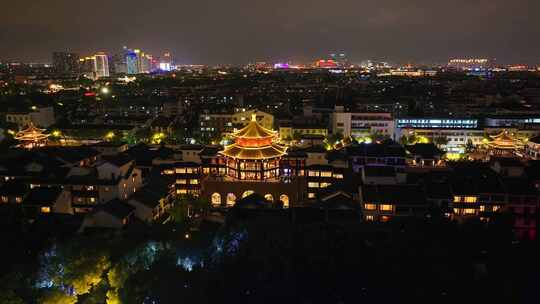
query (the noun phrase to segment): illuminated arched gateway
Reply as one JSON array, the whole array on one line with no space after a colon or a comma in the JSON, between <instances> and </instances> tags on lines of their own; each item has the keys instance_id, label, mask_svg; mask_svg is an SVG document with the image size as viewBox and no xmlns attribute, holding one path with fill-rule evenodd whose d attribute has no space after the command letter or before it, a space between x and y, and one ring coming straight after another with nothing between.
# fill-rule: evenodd
<instances>
[{"instance_id":1,"label":"illuminated arched gateway","mask_svg":"<svg viewBox=\"0 0 540 304\"><path fill-rule=\"evenodd\" d=\"M277 135L276 131L268 130L257 123L255 114L253 116L251 122L245 127L234 134L235 143L228 146L220 153L225 160L228 176L240 180L265 180L279 177L279 162L282 156L286 154L286 148L276 143Z\"/></svg>"}]
</instances>

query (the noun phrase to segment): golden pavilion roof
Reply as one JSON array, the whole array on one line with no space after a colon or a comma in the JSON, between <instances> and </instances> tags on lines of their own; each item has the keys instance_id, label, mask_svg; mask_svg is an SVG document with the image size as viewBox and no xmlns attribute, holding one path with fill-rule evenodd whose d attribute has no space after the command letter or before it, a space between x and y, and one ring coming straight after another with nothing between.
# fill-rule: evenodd
<instances>
[{"instance_id":1,"label":"golden pavilion roof","mask_svg":"<svg viewBox=\"0 0 540 304\"><path fill-rule=\"evenodd\" d=\"M520 141L511 136L508 132L509 131L504 131L499 134L490 137L494 140L486 144L490 147L498 149L516 149L523 145Z\"/></svg>"},{"instance_id":2,"label":"golden pavilion roof","mask_svg":"<svg viewBox=\"0 0 540 304\"><path fill-rule=\"evenodd\" d=\"M266 138L273 137L277 136L277 132L265 128L260 125L256 120L256 116L254 113L251 120L248 125L233 134L234 137L241 138L254 138L252 139L261 138Z\"/></svg>"},{"instance_id":3,"label":"golden pavilion roof","mask_svg":"<svg viewBox=\"0 0 540 304\"><path fill-rule=\"evenodd\" d=\"M223 151L220 152L221 154L231 158L240 159L252 160L263 159L270 159L280 157L286 154L286 147L279 145L274 143L271 145L260 147L242 147L235 143L226 147Z\"/></svg>"},{"instance_id":4,"label":"golden pavilion roof","mask_svg":"<svg viewBox=\"0 0 540 304\"><path fill-rule=\"evenodd\" d=\"M235 137L235 143L230 145L226 146L224 150L219 152L221 154L227 157L238 159L253 160L278 158L286 154L287 147L282 146L274 142L274 139L277 138L277 132L262 127L256 120L256 116L252 114L252 118L248 125L232 135Z\"/></svg>"},{"instance_id":5,"label":"golden pavilion roof","mask_svg":"<svg viewBox=\"0 0 540 304\"><path fill-rule=\"evenodd\" d=\"M14 138L20 141L37 141L46 139L50 135L44 133L45 129L41 129L34 126L33 123L30 123L27 128L17 132Z\"/></svg>"}]
</instances>

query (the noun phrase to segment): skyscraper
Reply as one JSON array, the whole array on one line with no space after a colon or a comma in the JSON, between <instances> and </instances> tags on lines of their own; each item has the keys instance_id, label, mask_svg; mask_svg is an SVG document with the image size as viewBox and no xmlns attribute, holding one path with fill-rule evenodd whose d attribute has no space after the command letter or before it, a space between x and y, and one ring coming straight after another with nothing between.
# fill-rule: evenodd
<instances>
[{"instance_id":1,"label":"skyscraper","mask_svg":"<svg viewBox=\"0 0 540 304\"><path fill-rule=\"evenodd\" d=\"M126 58L127 74L138 74L139 72L139 68L138 55L135 51L128 49L126 49Z\"/></svg>"},{"instance_id":2,"label":"skyscraper","mask_svg":"<svg viewBox=\"0 0 540 304\"><path fill-rule=\"evenodd\" d=\"M79 55L75 53L61 52L53 52L53 65L56 72L66 74L75 74L79 72Z\"/></svg>"},{"instance_id":3,"label":"skyscraper","mask_svg":"<svg viewBox=\"0 0 540 304\"><path fill-rule=\"evenodd\" d=\"M95 55L94 65L94 69L97 78L105 77L109 77L110 76L109 69L108 57L105 53L101 52Z\"/></svg>"}]
</instances>

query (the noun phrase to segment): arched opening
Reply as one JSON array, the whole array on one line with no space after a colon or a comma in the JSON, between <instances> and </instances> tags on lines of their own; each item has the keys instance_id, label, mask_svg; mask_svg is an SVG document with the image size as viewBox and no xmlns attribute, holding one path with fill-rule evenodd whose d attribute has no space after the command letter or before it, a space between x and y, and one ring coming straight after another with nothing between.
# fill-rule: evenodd
<instances>
[{"instance_id":1,"label":"arched opening","mask_svg":"<svg viewBox=\"0 0 540 304\"><path fill-rule=\"evenodd\" d=\"M227 195L227 199L226 203L228 207L233 206L234 206L234 205L236 201L236 197L234 193L228 193Z\"/></svg>"},{"instance_id":2,"label":"arched opening","mask_svg":"<svg viewBox=\"0 0 540 304\"><path fill-rule=\"evenodd\" d=\"M247 190L242 194L242 198L244 198L254 193L254 191L252 190Z\"/></svg>"},{"instance_id":3,"label":"arched opening","mask_svg":"<svg viewBox=\"0 0 540 304\"><path fill-rule=\"evenodd\" d=\"M212 205L216 207L221 205L221 195L218 193L213 193L211 197L211 201Z\"/></svg>"},{"instance_id":4,"label":"arched opening","mask_svg":"<svg viewBox=\"0 0 540 304\"><path fill-rule=\"evenodd\" d=\"M290 207L289 206L289 197L287 195L283 194L280 196L280 200L283 204L283 207L286 208Z\"/></svg>"},{"instance_id":5,"label":"arched opening","mask_svg":"<svg viewBox=\"0 0 540 304\"><path fill-rule=\"evenodd\" d=\"M274 200L273 196L271 195L273 194L266 194L264 197L267 201L272 203Z\"/></svg>"}]
</instances>

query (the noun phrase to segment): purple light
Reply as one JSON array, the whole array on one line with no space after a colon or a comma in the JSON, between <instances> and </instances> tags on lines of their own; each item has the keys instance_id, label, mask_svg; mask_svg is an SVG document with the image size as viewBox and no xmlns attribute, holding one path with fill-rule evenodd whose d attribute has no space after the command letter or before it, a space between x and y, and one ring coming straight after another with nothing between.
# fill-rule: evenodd
<instances>
[{"instance_id":1,"label":"purple light","mask_svg":"<svg viewBox=\"0 0 540 304\"><path fill-rule=\"evenodd\" d=\"M274 69L288 69L290 67L288 63L278 63L274 64Z\"/></svg>"}]
</instances>

